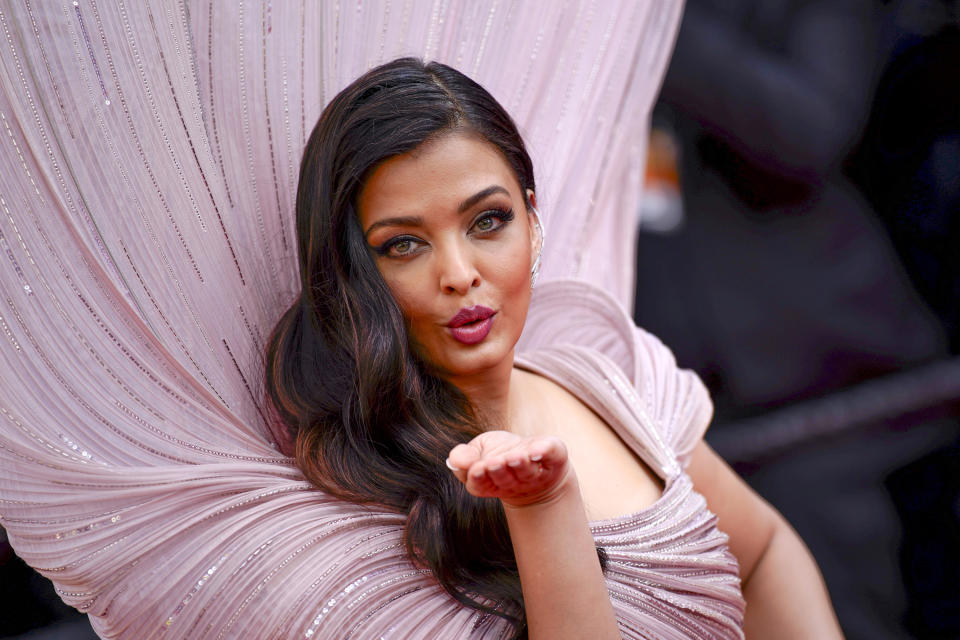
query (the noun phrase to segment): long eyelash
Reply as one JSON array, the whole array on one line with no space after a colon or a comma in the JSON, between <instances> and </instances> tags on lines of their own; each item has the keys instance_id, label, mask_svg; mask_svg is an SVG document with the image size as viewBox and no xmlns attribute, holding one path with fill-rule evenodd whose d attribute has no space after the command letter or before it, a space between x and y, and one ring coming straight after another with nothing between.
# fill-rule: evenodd
<instances>
[{"instance_id":1,"label":"long eyelash","mask_svg":"<svg viewBox=\"0 0 960 640\"><path fill-rule=\"evenodd\" d=\"M482 219L486 217L492 217L496 218L505 224L513 220L515 216L513 209L508 209L496 208L485 211L475 220L474 225Z\"/></svg>"},{"instance_id":2,"label":"long eyelash","mask_svg":"<svg viewBox=\"0 0 960 640\"><path fill-rule=\"evenodd\" d=\"M393 246L403 241L418 242L415 238L408 236L398 236L393 238L392 238L380 245L372 249L380 256L388 255L387 254Z\"/></svg>"},{"instance_id":3,"label":"long eyelash","mask_svg":"<svg viewBox=\"0 0 960 640\"><path fill-rule=\"evenodd\" d=\"M491 233L497 231L504 225L512 221L515 217L513 209L499 208L495 208L483 212L476 219L473 224L486 217L492 217L497 219L501 222L501 226L496 229L490 230ZM410 236L397 236L388 240L379 246L371 248L379 256L386 256L394 245L404 241L419 242L419 240Z\"/></svg>"}]
</instances>

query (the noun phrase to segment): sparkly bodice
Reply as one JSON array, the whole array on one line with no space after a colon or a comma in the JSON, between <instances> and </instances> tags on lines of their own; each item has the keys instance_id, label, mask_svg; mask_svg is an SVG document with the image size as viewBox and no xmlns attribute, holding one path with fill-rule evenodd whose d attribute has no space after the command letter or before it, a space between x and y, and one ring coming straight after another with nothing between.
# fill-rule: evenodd
<instances>
[{"instance_id":1,"label":"sparkly bodice","mask_svg":"<svg viewBox=\"0 0 960 640\"><path fill-rule=\"evenodd\" d=\"M517 365L545 376L566 388L598 414L644 462L665 481L664 493L654 504L636 513L590 523L596 543L608 553L607 584L625 637L652 638L741 638L744 603L741 595L737 561L727 549L727 536L716 528L716 519L682 467L697 434L702 436L710 403L701 382L691 373L677 369L668 350L654 338L629 324L629 319L610 322L611 305L603 303L603 295L580 283L556 283L539 296L530 321L548 336L551 346L517 357ZM633 381L608 355L580 344L610 340L610 330L618 325L633 333L632 349L636 355ZM570 300L577 298L588 304L575 305L581 316L571 324Z\"/></svg>"},{"instance_id":2,"label":"sparkly bodice","mask_svg":"<svg viewBox=\"0 0 960 640\"><path fill-rule=\"evenodd\" d=\"M663 496L651 507L630 515L591 523L595 541L608 553L607 585L625 638L742 638L742 622L744 610L737 563L726 547L727 537L716 529L716 518L707 510L703 498L695 492L688 476L681 474L668 481Z\"/></svg>"}]
</instances>

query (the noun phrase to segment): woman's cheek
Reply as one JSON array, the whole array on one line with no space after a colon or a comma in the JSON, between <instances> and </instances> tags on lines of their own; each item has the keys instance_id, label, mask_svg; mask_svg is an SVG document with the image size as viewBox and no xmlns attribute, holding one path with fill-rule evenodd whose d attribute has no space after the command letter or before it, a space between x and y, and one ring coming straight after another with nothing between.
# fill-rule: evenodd
<instances>
[{"instance_id":1,"label":"woman's cheek","mask_svg":"<svg viewBox=\"0 0 960 640\"><path fill-rule=\"evenodd\" d=\"M503 260L498 261L494 267L497 281L508 285L511 290L527 285L529 277L529 268L527 264L527 257L525 253L521 251L515 251L505 256Z\"/></svg>"},{"instance_id":2,"label":"woman's cheek","mask_svg":"<svg viewBox=\"0 0 960 640\"><path fill-rule=\"evenodd\" d=\"M410 311L423 307L417 299L417 287L411 286L411 282L410 274L382 273L384 280L394 299L397 303L404 315L409 316ZM412 279L416 282L416 277Z\"/></svg>"}]
</instances>

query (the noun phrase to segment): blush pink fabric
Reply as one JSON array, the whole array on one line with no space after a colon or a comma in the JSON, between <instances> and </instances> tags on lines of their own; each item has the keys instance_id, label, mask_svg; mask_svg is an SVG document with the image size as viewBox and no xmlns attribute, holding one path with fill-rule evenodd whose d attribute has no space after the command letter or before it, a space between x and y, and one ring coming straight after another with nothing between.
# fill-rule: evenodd
<instances>
[{"instance_id":1,"label":"blush pink fabric","mask_svg":"<svg viewBox=\"0 0 960 640\"><path fill-rule=\"evenodd\" d=\"M333 501L309 486L272 438L261 380L265 337L298 288L292 208L301 148L325 101L364 70L399 55L418 55L451 63L486 85L515 116L531 148L538 174L538 198L549 232L542 279L575 278L588 283L544 284L538 289L525 337L526 365L574 385L666 481L665 496L650 511L597 525L596 538L612 552L611 592L628 637L738 637L741 606L734 560L683 472L681 463L706 426L710 404L695 377L677 371L667 350L631 325L618 305L630 305L633 237L649 113L678 24L681 2L569 1L565 3L421 1L220 3L159 0L115 3L23 0L0 7L0 518L17 553L53 582L64 601L88 613L97 632L108 638L451 638L498 635L441 593L430 575L411 566L400 549L401 516ZM577 310L568 326L540 313L554 298ZM577 347L565 355L536 355L560 334Z\"/></svg>"}]
</instances>

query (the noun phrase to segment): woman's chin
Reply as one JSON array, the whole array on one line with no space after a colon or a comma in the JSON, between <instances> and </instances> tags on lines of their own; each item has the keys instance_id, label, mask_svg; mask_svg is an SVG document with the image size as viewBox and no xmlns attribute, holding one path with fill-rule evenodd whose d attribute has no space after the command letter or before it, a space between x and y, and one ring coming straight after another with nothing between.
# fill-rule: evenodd
<instances>
[{"instance_id":1,"label":"woman's chin","mask_svg":"<svg viewBox=\"0 0 960 640\"><path fill-rule=\"evenodd\" d=\"M476 377L488 374L492 374L504 368L512 370L513 362L513 350L512 345L506 345L503 341L495 339L489 339L477 344L469 345L458 344L455 348L446 350L439 362L437 368L443 377L452 378Z\"/></svg>"}]
</instances>

